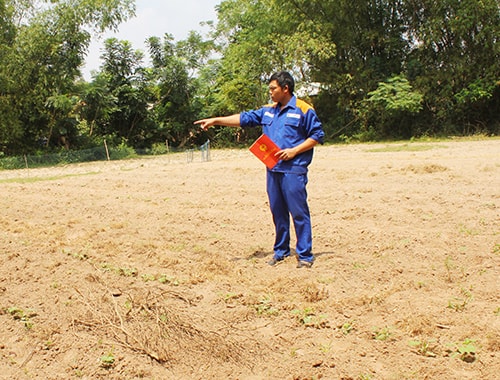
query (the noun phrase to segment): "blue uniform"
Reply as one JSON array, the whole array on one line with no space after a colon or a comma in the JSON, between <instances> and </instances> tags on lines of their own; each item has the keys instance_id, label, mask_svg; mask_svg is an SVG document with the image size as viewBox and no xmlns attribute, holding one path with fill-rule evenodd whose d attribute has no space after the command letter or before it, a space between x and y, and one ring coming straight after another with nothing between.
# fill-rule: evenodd
<instances>
[{"instance_id":1,"label":"blue uniform","mask_svg":"<svg viewBox=\"0 0 500 380\"><path fill-rule=\"evenodd\" d=\"M313 148L287 161L281 161L271 170L267 169L267 191L276 232L276 238L274 246L274 258L279 261L290 255L290 214L294 224L297 240L296 250L299 260L309 262L314 260L312 252L312 229L306 189L308 167L312 160L313 154ZM261 125L264 133L274 141L281 149L292 148L311 138L323 144L324 133L321 124L312 106L294 96L282 110L278 104L266 106L261 109L240 113L240 123L241 127Z\"/></svg>"}]
</instances>

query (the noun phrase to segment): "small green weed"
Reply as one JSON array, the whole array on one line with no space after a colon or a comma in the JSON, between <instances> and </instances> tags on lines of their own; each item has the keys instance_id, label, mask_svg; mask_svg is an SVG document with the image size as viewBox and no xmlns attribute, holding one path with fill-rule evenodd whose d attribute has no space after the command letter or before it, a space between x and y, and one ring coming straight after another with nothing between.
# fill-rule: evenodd
<instances>
[{"instance_id":1,"label":"small green weed","mask_svg":"<svg viewBox=\"0 0 500 380\"><path fill-rule=\"evenodd\" d=\"M132 310L133 306L133 302L129 299L125 301L124 306L128 312Z\"/></svg>"},{"instance_id":2,"label":"small green weed","mask_svg":"<svg viewBox=\"0 0 500 380\"><path fill-rule=\"evenodd\" d=\"M317 279L318 283L328 285L328 284L332 284L334 282L334 278L330 277L322 277L324 278L319 278Z\"/></svg>"},{"instance_id":3,"label":"small green weed","mask_svg":"<svg viewBox=\"0 0 500 380\"><path fill-rule=\"evenodd\" d=\"M157 280L156 279L156 276L152 274L143 274L141 277L144 282L148 282Z\"/></svg>"},{"instance_id":4,"label":"small green weed","mask_svg":"<svg viewBox=\"0 0 500 380\"><path fill-rule=\"evenodd\" d=\"M297 319L300 323L306 325L312 322L313 316L314 316L314 312L312 308L306 308L302 310L298 309L296 309L292 310L292 313Z\"/></svg>"},{"instance_id":5,"label":"small green weed","mask_svg":"<svg viewBox=\"0 0 500 380\"><path fill-rule=\"evenodd\" d=\"M449 308L458 312L465 310L466 306L472 301L473 297L471 292L465 289L461 290L462 297L456 297L453 299L448 301L448 308Z\"/></svg>"},{"instance_id":6,"label":"small green weed","mask_svg":"<svg viewBox=\"0 0 500 380\"><path fill-rule=\"evenodd\" d=\"M476 341L472 339L467 338L463 341L458 343L453 344L452 356L461 358L460 359L465 362L470 363L475 362L476 358L477 350L476 345Z\"/></svg>"},{"instance_id":7,"label":"small green weed","mask_svg":"<svg viewBox=\"0 0 500 380\"><path fill-rule=\"evenodd\" d=\"M434 353L435 347L435 341L433 340L413 340L408 343L411 347L415 348L417 354L427 357L436 357L436 354Z\"/></svg>"},{"instance_id":8,"label":"small green weed","mask_svg":"<svg viewBox=\"0 0 500 380\"><path fill-rule=\"evenodd\" d=\"M225 303L229 303L232 302L232 301L242 297L243 295L240 293L226 292L228 293L224 293L220 294L219 295Z\"/></svg>"},{"instance_id":9,"label":"small green weed","mask_svg":"<svg viewBox=\"0 0 500 380\"><path fill-rule=\"evenodd\" d=\"M71 258L77 259L83 261L89 259L89 255L88 257L87 253L77 252L72 252L68 250L63 249L62 252L63 253L67 255L73 257Z\"/></svg>"},{"instance_id":10,"label":"small green weed","mask_svg":"<svg viewBox=\"0 0 500 380\"><path fill-rule=\"evenodd\" d=\"M61 284L57 282L53 282L51 285L51 288L56 289L60 288L61 286Z\"/></svg>"},{"instance_id":11,"label":"small green weed","mask_svg":"<svg viewBox=\"0 0 500 380\"><path fill-rule=\"evenodd\" d=\"M33 327L33 323L30 319L38 315L35 311L29 309L25 310L22 309L17 307L11 307L7 309L7 311L15 320L19 320L23 322L26 329L30 329Z\"/></svg>"},{"instance_id":12,"label":"small green weed","mask_svg":"<svg viewBox=\"0 0 500 380\"><path fill-rule=\"evenodd\" d=\"M270 298L266 297L261 299L255 307L257 314L262 315L274 316L279 314L279 310L274 307Z\"/></svg>"},{"instance_id":13,"label":"small green weed","mask_svg":"<svg viewBox=\"0 0 500 380\"><path fill-rule=\"evenodd\" d=\"M138 274L138 270L135 268L123 268L117 267L111 264L106 263L102 263L104 264L101 264L101 268L106 271L113 272L118 275L126 277L136 277Z\"/></svg>"},{"instance_id":14,"label":"small green weed","mask_svg":"<svg viewBox=\"0 0 500 380\"><path fill-rule=\"evenodd\" d=\"M448 255L445 259L444 265L446 269L448 276L448 282L452 282L452 271L455 267L452 260Z\"/></svg>"},{"instance_id":15,"label":"small green weed","mask_svg":"<svg viewBox=\"0 0 500 380\"><path fill-rule=\"evenodd\" d=\"M333 342L328 342L326 343L322 343L319 348L321 352L326 354L326 353L330 352L333 345Z\"/></svg>"},{"instance_id":16,"label":"small green weed","mask_svg":"<svg viewBox=\"0 0 500 380\"><path fill-rule=\"evenodd\" d=\"M113 352L112 350L107 353L101 356L100 359L101 366L108 369L112 367L115 363L115 357Z\"/></svg>"},{"instance_id":17,"label":"small green weed","mask_svg":"<svg viewBox=\"0 0 500 380\"><path fill-rule=\"evenodd\" d=\"M373 379L373 376L370 374L361 374L358 376L358 380L369 380Z\"/></svg>"},{"instance_id":18,"label":"small green weed","mask_svg":"<svg viewBox=\"0 0 500 380\"><path fill-rule=\"evenodd\" d=\"M179 281L179 280L172 276L165 275L161 275L158 279L158 283L159 282L163 284L170 284L168 285L178 286L180 282Z\"/></svg>"},{"instance_id":19,"label":"small green weed","mask_svg":"<svg viewBox=\"0 0 500 380\"><path fill-rule=\"evenodd\" d=\"M459 227L459 231L462 235L463 234L471 236L477 236L479 233L480 232L463 224L460 224Z\"/></svg>"},{"instance_id":20,"label":"small green weed","mask_svg":"<svg viewBox=\"0 0 500 380\"><path fill-rule=\"evenodd\" d=\"M392 335L392 329L388 327L385 327L381 328L375 327L373 330L372 335L374 339L380 341L384 341L389 340L389 339Z\"/></svg>"},{"instance_id":21,"label":"small green weed","mask_svg":"<svg viewBox=\"0 0 500 380\"><path fill-rule=\"evenodd\" d=\"M495 244L493 248L492 253L496 254L500 254L500 244Z\"/></svg>"},{"instance_id":22,"label":"small green weed","mask_svg":"<svg viewBox=\"0 0 500 380\"><path fill-rule=\"evenodd\" d=\"M131 277L136 277L138 274L138 270L135 268L119 268L118 267L117 272L120 276Z\"/></svg>"},{"instance_id":23,"label":"small green weed","mask_svg":"<svg viewBox=\"0 0 500 380\"><path fill-rule=\"evenodd\" d=\"M340 331L345 335L347 335L350 333L355 329L353 321L349 321L345 323L340 327Z\"/></svg>"},{"instance_id":24,"label":"small green weed","mask_svg":"<svg viewBox=\"0 0 500 380\"><path fill-rule=\"evenodd\" d=\"M307 327L322 328L329 328L329 322L326 315L316 315L315 311L311 307L307 307L304 309L296 309L292 310L292 313L295 317L299 323Z\"/></svg>"},{"instance_id":25,"label":"small green weed","mask_svg":"<svg viewBox=\"0 0 500 380\"><path fill-rule=\"evenodd\" d=\"M425 281L417 281L416 283L415 281L415 286L417 289L421 289L426 287L426 285Z\"/></svg>"},{"instance_id":26,"label":"small green weed","mask_svg":"<svg viewBox=\"0 0 500 380\"><path fill-rule=\"evenodd\" d=\"M353 268L356 269L366 269L367 267L367 265L363 263L357 262L353 262L352 265Z\"/></svg>"},{"instance_id":27,"label":"small green weed","mask_svg":"<svg viewBox=\"0 0 500 380\"><path fill-rule=\"evenodd\" d=\"M82 370L80 369L75 369L74 371L74 375L79 378L83 377L84 375Z\"/></svg>"}]
</instances>

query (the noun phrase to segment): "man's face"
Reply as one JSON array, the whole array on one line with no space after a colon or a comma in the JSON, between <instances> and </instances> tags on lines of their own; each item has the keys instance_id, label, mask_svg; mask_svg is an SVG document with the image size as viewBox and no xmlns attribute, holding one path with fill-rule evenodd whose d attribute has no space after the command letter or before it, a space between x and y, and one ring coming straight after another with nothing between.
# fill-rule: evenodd
<instances>
[{"instance_id":1,"label":"man's face","mask_svg":"<svg viewBox=\"0 0 500 380\"><path fill-rule=\"evenodd\" d=\"M280 87L277 81L275 80L274 80L269 83L269 93L271 98L273 102L280 103L282 103L282 101L285 97L288 92L288 86L283 87L285 88Z\"/></svg>"}]
</instances>

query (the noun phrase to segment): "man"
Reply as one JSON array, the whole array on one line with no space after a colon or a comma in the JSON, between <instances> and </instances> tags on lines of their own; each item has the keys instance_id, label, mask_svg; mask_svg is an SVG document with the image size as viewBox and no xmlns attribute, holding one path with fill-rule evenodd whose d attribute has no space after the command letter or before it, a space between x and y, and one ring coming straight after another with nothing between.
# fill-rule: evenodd
<instances>
[{"instance_id":1,"label":"man","mask_svg":"<svg viewBox=\"0 0 500 380\"><path fill-rule=\"evenodd\" d=\"M314 146L323 142L324 134L321 123L312 107L294 95L294 78L287 72L279 72L272 75L269 81L269 93L274 104L259 109L228 116L211 118L195 121L205 130L214 125L234 127L256 126L261 125L265 134L281 148L275 155L281 161L271 170L267 169L267 190L276 234L273 258L269 261L269 265L274 266L290 255L290 214L293 221L297 239L296 248L298 259L298 268L310 268L315 260L312 251L312 229L306 191L308 167L312 160Z\"/></svg>"}]
</instances>

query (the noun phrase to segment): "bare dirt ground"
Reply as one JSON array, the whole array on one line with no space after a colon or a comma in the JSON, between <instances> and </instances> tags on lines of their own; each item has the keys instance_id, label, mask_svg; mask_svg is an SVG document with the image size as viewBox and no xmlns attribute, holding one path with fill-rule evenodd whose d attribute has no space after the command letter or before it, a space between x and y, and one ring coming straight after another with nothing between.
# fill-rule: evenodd
<instances>
[{"instance_id":1,"label":"bare dirt ground","mask_svg":"<svg viewBox=\"0 0 500 380\"><path fill-rule=\"evenodd\" d=\"M312 269L297 269L294 257L269 268L274 234L266 197L264 166L246 150L212 150L209 163L196 156L190 164L183 153L152 158L0 172L0 379L357 379L499 379L500 357L500 139L317 147L308 186L317 260Z\"/></svg>"}]
</instances>

